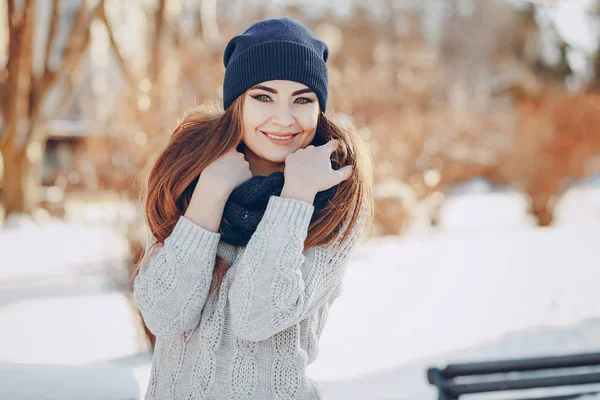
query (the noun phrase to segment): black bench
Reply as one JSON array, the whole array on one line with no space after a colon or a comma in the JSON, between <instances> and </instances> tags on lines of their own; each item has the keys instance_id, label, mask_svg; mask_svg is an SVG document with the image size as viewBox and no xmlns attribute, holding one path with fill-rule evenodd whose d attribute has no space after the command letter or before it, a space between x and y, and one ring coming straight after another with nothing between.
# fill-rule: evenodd
<instances>
[{"instance_id":1,"label":"black bench","mask_svg":"<svg viewBox=\"0 0 600 400\"><path fill-rule=\"evenodd\" d=\"M512 390L565 387L579 385L600 384L600 369L586 368L581 367L600 367L600 353L585 353L559 356L471 363L449 364L444 369L434 368L428 368L427 375L429 383L437 387L440 400L456 400L463 395L491 392L500 392ZM519 400L562 400L575 399L581 396L599 393L599 389L595 388L588 391L579 388L577 392L546 397L519 398ZM493 374L509 374L505 375L487 376Z\"/></svg>"}]
</instances>

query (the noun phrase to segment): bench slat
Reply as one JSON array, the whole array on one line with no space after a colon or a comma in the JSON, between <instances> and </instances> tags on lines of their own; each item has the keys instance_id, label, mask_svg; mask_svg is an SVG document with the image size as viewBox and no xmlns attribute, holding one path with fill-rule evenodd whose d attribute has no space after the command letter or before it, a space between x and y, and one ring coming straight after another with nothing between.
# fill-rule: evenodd
<instances>
[{"instance_id":1,"label":"bench slat","mask_svg":"<svg viewBox=\"0 0 600 400\"><path fill-rule=\"evenodd\" d=\"M519 372L563 368L591 366L600 365L600 352L596 353L591 353L577 354L562 356L543 357L515 360L507 360L488 362L467 363L459 364L449 364L442 372L443 377L447 379L461 376L482 375L497 373Z\"/></svg>"},{"instance_id":2,"label":"bench slat","mask_svg":"<svg viewBox=\"0 0 600 400\"><path fill-rule=\"evenodd\" d=\"M445 386L448 394L452 397L457 397L460 395L499 391L539 388L589 384L600 383L600 372L595 372L591 373L585 373L534 378L514 379L510 379L482 382L465 383L461 384L453 382L447 382Z\"/></svg>"}]
</instances>

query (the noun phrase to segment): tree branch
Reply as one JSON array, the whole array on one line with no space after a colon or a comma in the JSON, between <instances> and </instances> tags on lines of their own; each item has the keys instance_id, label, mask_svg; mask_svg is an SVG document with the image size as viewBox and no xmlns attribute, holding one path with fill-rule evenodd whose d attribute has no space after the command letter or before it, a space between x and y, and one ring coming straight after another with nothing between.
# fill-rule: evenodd
<instances>
[{"instance_id":1,"label":"tree branch","mask_svg":"<svg viewBox=\"0 0 600 400\"><path fill-rule=\"evenodd\" d=\"M15 21L15 19L16 11L15 0L8 0L8 13L9 27L10 29Z\"/></svg>"},{"instance_id":2,"label":"tree branch","mask_svg":"<svg viewBox=\"0 0 600 400\"><path fill-rule=\"evenodd\" d=\"M115 54L116 58L125 78L134 90L137 90L137 85L135 77L134 79L134 74L130 71L126 61L116 41L115 36L104 10L104 7L100 12L100 17L106 27L110 42L111 47Z\"/></svg>"},{"instance_id":3,"label":"tree branch","mask_svg":"<svg viewBox=\"0 0 600 400\"><path fill-rule=\"evenodd\" d=\"M100 0L88 17L84 19L79 28L80 32L78 41L71 40L75 31L71 32L72 36L69 41L70 46L62 61L60 68L56 72L52 73L52 79L49 84L53 85L71 75L78 66L81 60L89 47L91 34L90 29L91 24L94 19L101 15L104 5L104 0ZM32 112L30 126L26 140L26 143L39 140L45 134L44 130L36 129L39 123L43 122L43 116L41 112L41 106L51 86L48 86L41 92L36 104L35 112ZM75 30L76 26L72 27Z\"/></svg>"},{"instance_id":4,"label":"tree branch","mask_svg":"<svg viewBox=\"0 0 600 400\"><path fill-rule=\"evenodd\" d=\"M53 45L57 29L60 14L59 5L59 0L53 0L52 7L52 12L49 33L46 45L44 61L44 76L48 75L50 71L49 64L51 54L52 46Z\"/></svg>"},{"instance_id":5,"label":"tree branch","mask_svg":"<svg viewBox=\"0 0 600 400\"><path fill-rule=\"evenodd\" d=\"M176 23L171 22L165 19L164 23L164 27L167 33L168 34L172 37L172 41L175 47L179 48L182 41L182 36L180 31L176 25Z\"/></svg>"},{"instance_id":6,"label":"tree branch","mask_svg":"<svg viewBox=\"0 0 600 400\"><path fill-rule=\"evenodd\" d=\"M36 88L36 92L34 98L34 108L38 108L49 88L55 84L64 69L65 64L71 59L76 56L76 52L80 50L82 46L82 35L85 35L85 29L89 30L89 26L92 20L91 16L86 22L85 1L77 11L68 40L65 46L66 52L62 59L60 64L56 71L45 71L44 75Z\"/></svg>"},{"instance_id":7,"label":"tree branch","mask_svg":"<svg viewBox=\"0 0 600 400\"><path fill-rule=\"evenodd\" d=\"M6 22L8 38L7 55L7 62L4 68L0 70L0 104L7 105L8 97L8 81L9 76L8 74L10 58L10 47L11 37L13 37L12 28L12 19L11 17L14 6L14 0L8 0L7 7ZM0 116L4 120L6 120L7 111L7 107L4 106L0 108ZM0 142L3 135L0 131Z\"/></svg>"},{"instance_id":8,"label":"tree branch","mask_svg":"<svg viewBox=\"0 0 600 400\"><path fill-rule=\"evenodd\" d=\"M154 15L155 25L154 37L153 40L151 57L149 67L149 76L153 86L156 82L160 71L160 45L165 19L165 10L166 0L159 0L159 3Z\"/></svg>"},{"instance_id":9,"label":"tree branch","mask_svg":"<svg viewBox=\"0 0 600 400\"><path fill-rule=\"evenodd\" d=\"M63 115L67 113L69 108L72 104L73 96L74 89L80 85L82 80L83 74L78 69L69 75L65 83L65 90L63 90L61 98L58 102L57 111L57 115Z\"/></svg>"},{"instance_id":10,"label":"tree branch","mask_svg":"<svg viewBox=\"0 0 600 400\"><path fill-rule=\"evenodd\" d=\"M17 8L14 0L8 0L8 15L10 26L8 27L18 27L23 25L25 21L26 12L30 9L32 0L25 0L25 3L20 12Z\"/></svg>"},{"instance_id":11,"label":"tree branch","mask_svg":"<svg viewBox=\"0 0 600 400\"><path fill-rule=\"evenodd\" d=\"M18 36L19 25L17 21L20 19L17 15L15 3L15 0L8 0L8 10L7 14L8 24L8 51L7 70L11 69L10 68L11 60L11 56L14 52L14 49L11 49L11 46L14 46L15 40Z\"/></svg>"},{"instance_id":12,"label":"tree branch","mask_svg":"<svg viewBox=\"0 0 600 400\"><path fill-rule=\"evenodd\" d=\"M7 97L8 103L4 112L4 132L0 141L0 147L4 149L14 146L22 129L20 123L28 115L30 103L32 49L33 30L35 19L35 7L36 3L31 0L26 0L22 15L17 18L17 11L13 1L9 1L9 14L11 34L11 40L9 44L9 56L10 64L8 70Z\"/></svg>"},{"instance_id":13,"label":"tree branch","mask_svg":"<svg viewBox=\"0 0 600 400\"><path fill-rule=\"evenodd\" d=\"M37 75L33 74L33 82L32 101L33 109L35 110L44 96L45 91L49 89L52 85L52 79L54 79L54 73L50 70L49 65L52 47L55 38L59 16L59 4L58 0L53 0L49 32L46 44L42 70L41 74ZM73 37L73 29L70 36ZM82 6L80 12L84 7Z\"/></svg>"},{"instance_id":14,"label":"tree branch","mask_svg":"<svg viewBox=\"0 0 600 400\"><path fill-rule=\"evenodd\" d=\"M217 0L200 0L201 20L201 26L202 34L206 43L214 50L219 44L221 39L217 19Z\"/></svg>"}]
</instances>

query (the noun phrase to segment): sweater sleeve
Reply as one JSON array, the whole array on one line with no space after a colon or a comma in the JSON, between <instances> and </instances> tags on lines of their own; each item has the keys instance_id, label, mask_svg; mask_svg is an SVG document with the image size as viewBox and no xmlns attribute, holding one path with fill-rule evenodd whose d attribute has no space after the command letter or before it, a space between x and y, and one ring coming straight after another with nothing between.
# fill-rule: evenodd
<instances>
[{"instance_id":1,"label":"sweater sleeve","mask_svg":"<svg viewBox=\"0 0 600 400\"><path fill-rule=\"evenodd\" d=\"M158 337L171 337L186 332L199 324L201 312L208 297L220 234L206 230L185 217L181 216L169 237L165 239L163 246L159 247L140 268L139 275L134 279L133 297L149 330Z\"/></svg>"},{"instance_id":2,"label":"sweater sleeve","mask_svg":"<svg viewBox=\"0 0 600 400\"><path fill-rule=\"evenodd\" d=\"M262 341L301 321L333 297L342 281L351 251L360 235L364 226L364 212L360 213L356 225L346 241L338 247L334 247L344 232L329 246L316 246L304 252L304 245L314 208L312 204L295 199L272 196L269 200L265 213L239 261L239 267L228 295L231 309L233 331L236 336L249 341Z\"/></svg>"}]
</instances>

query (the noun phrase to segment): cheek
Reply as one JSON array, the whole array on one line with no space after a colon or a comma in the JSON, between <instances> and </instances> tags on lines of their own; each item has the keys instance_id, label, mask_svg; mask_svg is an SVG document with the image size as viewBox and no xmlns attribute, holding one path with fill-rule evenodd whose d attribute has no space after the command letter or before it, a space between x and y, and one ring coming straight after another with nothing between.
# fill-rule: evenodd
<instances>
[{"instance_id":1,"label":"cheek","mask_svg":"<svg viewBox=\"0 0 600 400\"><path fill-rule=\"evenodd\" d=\"M318 121L319 113L319 108L315 106L311 107L307 107L296 110L295 117L296 120L303 130L310 131L315 129Z\"/></svg>"},{"instance_id":2,"label":"cheek","mask_svg":"<svg viewBox=\"0 0 600 400\"><path fill-rule=\"evenodd\" d=\"M316 131L318 120L319 115L318 110L315 111L307 112L301 115L297 119L303 131L310 133L310 141L312 141L312 136L313 138Z\"/></svg>"},{"instance_id":3,"label":"cheek","mask_svg":"<svg viewBox=\"0 0 600 400\"><path fill-rule=\"evenodd\" d=\"M249 107L244 110L243 119L243 136L246 137L253 134L256 130L256 129L264 124L264 118L260 110Z\"/></svg>"}]
</instances>

